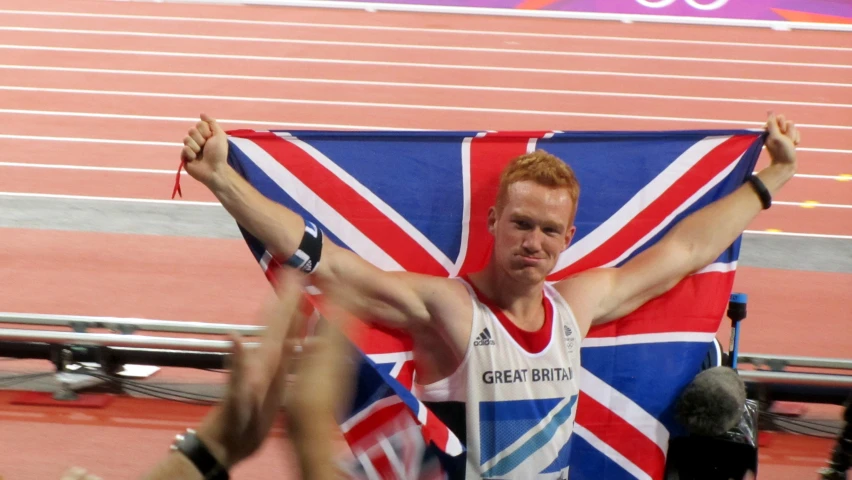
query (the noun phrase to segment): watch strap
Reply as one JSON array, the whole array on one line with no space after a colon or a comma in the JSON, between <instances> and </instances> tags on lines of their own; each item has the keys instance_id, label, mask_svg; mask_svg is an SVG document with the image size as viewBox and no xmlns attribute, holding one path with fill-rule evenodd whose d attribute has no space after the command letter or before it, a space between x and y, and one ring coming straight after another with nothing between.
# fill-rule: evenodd
<instances>
[{"instance_id":1,"label":"watch strap","mask_svg":"<svg viewBox=\"0 0 852 480\"><path fill-rule=\"evenodd\" d=\"M172 444L171 449L180 452L189 459L202 475L205 480L229 480L229 475L228 470L214 457L207 447L198 437L193 429L187 429L185 433L177 435L174 443Z\"/></svg>"}]
</instances>

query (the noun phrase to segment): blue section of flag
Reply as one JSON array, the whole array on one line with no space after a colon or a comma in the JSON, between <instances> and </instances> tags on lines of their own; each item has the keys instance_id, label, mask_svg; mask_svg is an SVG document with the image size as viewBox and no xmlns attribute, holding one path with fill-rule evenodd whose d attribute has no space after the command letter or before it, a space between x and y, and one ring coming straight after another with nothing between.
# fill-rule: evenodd
<instances>
[{"instance_id":1,"label":"blue section of flag","mask_svg":"<svg viewBox=\"0 0 852 480\"><path fill-rule=\"evenodd\" d=\"M695 359L705 357L707 350L708 342L669 342L665 343L644 343L633 345L623 345L608 347L591 347L581 349L581 360L584 367L591 372L599 372L602 379L608 383L621 386L625 390L632 392L631 399L644 410L656 418L661 418L669 414L674 401L680 392L700 370L700 362L696 364ZM610 368L614 361L620 367L614 370Z\"/></svg>"},{"instance_id":2,"label":"blue section of flag","mask_svg":"<svg viewBox=\"0 0 852 480\"><path fill-rule=\"evenodd\" d=\"M373 404L377 400L391 396L398 396L416 416L420 409L420 403L413 394L390 375L392 364L379 365L362 352L359 352L358 360L358 381L350 415L353 416Z\"/></svg>"},{"instance_id":3,"label":"blue section of flag","mask_svg":"<svg viewBox=\"0 0 852 480\"><path fill-rule=\"evenodd\" d=\"M637 477L633 475L624 468L616 463L613 459L607 456L584 439L574 433L572 441L572 458L575 459L571 466L570 472L569 476L571 480L636 480Z\"/></svg>"},{"instance_id":4,"label":"blue section of flag","mask_svg":"<svg viewBox=\"0 0 852 480\"><path fill-rule=\"evenodd\" d=\"M352 406L348 416L354 416L375 403L380 400L393 395L396 393L391 387L385 379L387 374L390 370L391 366L379 366L369 361L367 357L361 354L355 359L357 367L357 382L352 401Z\"/></svg>"},{"instance_id":5,"label":"blue section of flag","mask_svg":"<svg viewBox=\"0 0 852 480\"><path fill-rule=\"evenodd\" d=\"M560 450L557 456L552 463L540 473L554 473L560 471L570 464L573 440L576 436L572 434L572 435L566 443Z\"/></svg>"},{"instance_id":6,"label":"blue section of flag","mask_svg":"<svg viewBox=\"0 0 852 480\"><path fill-rule=\"evenodd\" d=\"M459 255L463 217L463 182L459 172L462 162L462 146L456 137L449 136L443 141L436 138L427 149L420 148L420 142L406 137L395 137L381 136L380 140L360 137L358 142L342 142L337 138L322 137L310 141L310 145L326 156L335 160L336 164L384 201L422 233L452 260ZM433 188L412 189L412 185L429 185Z\"/></svg>"}]
</instances>

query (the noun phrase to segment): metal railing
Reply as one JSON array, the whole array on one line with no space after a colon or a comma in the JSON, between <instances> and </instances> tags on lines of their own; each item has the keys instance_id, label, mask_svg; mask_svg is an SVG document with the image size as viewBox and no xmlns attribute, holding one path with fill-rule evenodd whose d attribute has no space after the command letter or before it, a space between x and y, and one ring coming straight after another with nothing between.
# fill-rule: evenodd
<instances>
[{"instance_id":1,"label":"metal railing","mask_svg":"<svg viewBox=\"0 0 852 480\"><path fill-rule=\"evenodd\" d=\"M123 333L131 333L137 331L213 334L226 334L230 332L237 332L245 336L257 336L263 333L265 327L247 325L192 322L188 321L173 321L144 319L140 318L66 315L0 312L0 323L9 324L19 324L57 326L69 327L78 331L82 328L100 328L112 330Z\"/></svg>"},{"instance_id":2,"label":"metal railing","mask_svg":"<svg viewBox=\"0 0 852 480\"><path fill-rule=\"evenodd\" d=\"M110 347L124 355L131 347L134 351L133 358L139 360L149 353L151 358L163 358L163 355L154 355L151 350L170 350L187 358L195 354L224 353L230 350L230 342L224 339L211 339L171 336L140 335L136 332L151 332L223 336L232 331L246 337L260 337L266 329L260 326L128 318L0 312L0 324L36 326L65 327L73 331L14 328L0 328L0 356L27 358L27 351L34 352L30 358L45 358L50 346L73 346ZM740 366L749 365L754 368L737 368L743 379L753 390L769 391L799 398L808 396L808 388L812 395L831 389L831 395L825 396L832 401L852 389L852 359L828 358L740 353L736 356ZM837 373L789 371L790 367L833 370ZM91 332L98 329L106 329L113 333ZM258 343L246 343L247 348L256 347ZM10 353L10 345L15 345L14 353Z\"/></svg>"},{"instance_id":3,"label":"metal railing","mask_svg":"<svg viewBox=\"0 0 852 480\"><path fill-rule=\"evenodd\" d=\"M190 351L225 352L230 350L230 342L226 340L142 335L135 332L160 332L225 336L231 332L236 332L245 337L254 337L262 335L266 328L259 326L159 320L131 318L41 314L32 314L0 312L0 324L8 324L36 326L67 327L73 331L69 332L36 329L0 328L0 341L13 341L58 344L93 345L115 347L131 347L165 349L176 349ZM115 333L102 333L90 332L95 329L105 329ZM245 343L248 348L255 347L256 343Z\"/></svg>"}]
</instances>

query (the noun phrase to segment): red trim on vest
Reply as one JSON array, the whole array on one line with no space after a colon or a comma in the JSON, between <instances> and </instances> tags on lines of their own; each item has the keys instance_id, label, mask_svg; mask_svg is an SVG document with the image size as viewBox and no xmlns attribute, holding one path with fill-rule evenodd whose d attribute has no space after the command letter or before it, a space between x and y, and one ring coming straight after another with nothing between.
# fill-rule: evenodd
<instances>
[{"instance_id":1,"label":"red trim on vest","mask_svg":"<svg viewBox=\"0 0 852 480\"><path fill-rule=\"evenodd\" d=\"M541 328L536 331L528 331L520 329L516 324L509 319L505 312L490 299L483 294L466 275L462 275L462 278L470 284L478 299L490 309L498 320L520 346L529 353L534 354L542 352L550 342L552 334L553 316L553 305L543 293L542 297L542 305L544 309L545 315L544 323Z\"/></svg>"}]
</instances>

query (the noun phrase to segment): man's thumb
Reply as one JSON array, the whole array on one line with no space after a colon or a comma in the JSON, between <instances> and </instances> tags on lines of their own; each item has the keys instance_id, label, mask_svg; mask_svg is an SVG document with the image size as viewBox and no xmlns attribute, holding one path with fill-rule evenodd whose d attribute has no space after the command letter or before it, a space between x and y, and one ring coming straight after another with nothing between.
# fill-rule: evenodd
<instances>
[{"instance_id":1,"label":"man's thumb","mask_svg":"<svg viewBox=\"0 0 852 480\"><path fill-rule=\"evenodd\" d=\"M222 129L214 118L204 113L200 115L201 120L209 124L213 134L216 135L224 133Z\"/></svg>"}]
</instances>

